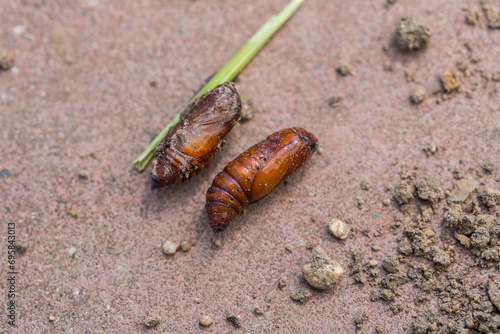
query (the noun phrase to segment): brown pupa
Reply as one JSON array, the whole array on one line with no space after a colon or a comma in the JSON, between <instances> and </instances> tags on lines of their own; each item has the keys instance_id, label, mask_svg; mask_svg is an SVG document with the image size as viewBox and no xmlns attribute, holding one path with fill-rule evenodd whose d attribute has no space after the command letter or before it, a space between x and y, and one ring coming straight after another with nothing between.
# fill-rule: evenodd
<instances>
[{"instance_id":1,"label":"brown pupa","mask_svg":"<svg viewBox=\"0 0 500 334\"><path fill-rule=\"evenodd\" d=\"M264 140L253 146L229 163L215 178L207 192L205 209L208 215L210 225L216 234L226 228L234 217L241 213L244 207L265 197L283 181L305 164L317 149L318 141L314 135L301 128L295 127L282 130L272 134Z\"/></svg>"},{"instance_id":2,"label":"brown pupa","mask_svg":"<svg viewBox=\"0 0 500 334\"><path fill-rule=\"evenodd\" d=\"M182 115L180 120L168 133L156 148L153 164L151 189L164 187L175 183L184 181L200 172L214 156L220 148L222 141L231 130L240 118L241 108L241 101L234 83L225 83L205 93L190 105Z\"/></svg>"}]
</instances>

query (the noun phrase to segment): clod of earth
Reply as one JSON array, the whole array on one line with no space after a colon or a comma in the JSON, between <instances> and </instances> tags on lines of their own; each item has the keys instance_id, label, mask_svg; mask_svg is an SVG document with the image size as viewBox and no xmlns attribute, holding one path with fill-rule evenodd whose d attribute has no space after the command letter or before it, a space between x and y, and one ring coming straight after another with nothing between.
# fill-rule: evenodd
<instances>
[{"instance_id":1,"label":"clod of earth","mask_svg":"<svg viewBox=\"0 0 500 334\"><path fill-rule=\"evenodd\" d=\"M242 327L242 318L240 316L236 315L229 315L226 319L234 325L235 327L240 328Z\"/></svg>"},{"instance_id":2,"label":"clod of earth","mask_svg":"<svg viewBox=\"0 0 500 334\"><path fill-rule=\"evenodd\" d=\"M296 293L292 295L291 294L291 299L297 302L304 303L306 303L312 297L312 293L309 289L305 288L304 288L302 289L301 289Z\"/></svg>"},{"instance_id":3,"label":"clod of earth","mask_svg":"<svg viewBox=\"0 0 500 334\"><path fill-rule=\"evenodd\" d=\"M441 73L440 79L443 89L446 93L452 93L458 91L461 87L463 83L459 72L457 69L453 69L449 71L445 71L442 75Z\"/></svg>"},{"instance_id":4,"label":"clod of earth","mask_svg":"<svg viewBox=\"0 0 500 334\"><path fill-rule=\"evenodd\" d=\"M430 28L426 25L422 24L412 17L405 17L398 22L396 26L396 33L395 31L396 42L398 46L401 50L417 50L426 47L430 40L431 34Z\"/></svg>"},{"instance_id":5,"label":"clod of earth","mask_svg":"<svg viewBox=\"0 0 500 334\"><path fill-rule=\"evenodd\" d=\"M144 322L145 326L146 326L149 328L156 327L161 321L161 320L160 316L156 315L149 315L145 318Z\"/></svg>"}]
</instances>

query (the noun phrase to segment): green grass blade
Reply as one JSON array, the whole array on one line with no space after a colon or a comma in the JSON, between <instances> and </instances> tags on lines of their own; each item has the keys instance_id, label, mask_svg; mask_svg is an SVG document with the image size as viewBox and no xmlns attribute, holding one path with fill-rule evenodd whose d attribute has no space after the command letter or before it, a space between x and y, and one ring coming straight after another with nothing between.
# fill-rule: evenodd
<instances>
[{"instance_id":1,"label":"green grass blade","mask_svg":"<svg viewBox=\"0 0 500 334\"><path fill-rule=\"evenodd\" d=\"M283 11L278 14L271 17L240 49L212 78L190 101L187 105L207 91L225 82L232 81L256 55L269 40L295 12L305 0L292 0ZM170 128L179 122L180 116L187 106L183 110L172 119L167 125L155 138L145 150L132 164L140 171L144 170L154 155L156 147L167 134Z\"/></svg>"}]
</instances>

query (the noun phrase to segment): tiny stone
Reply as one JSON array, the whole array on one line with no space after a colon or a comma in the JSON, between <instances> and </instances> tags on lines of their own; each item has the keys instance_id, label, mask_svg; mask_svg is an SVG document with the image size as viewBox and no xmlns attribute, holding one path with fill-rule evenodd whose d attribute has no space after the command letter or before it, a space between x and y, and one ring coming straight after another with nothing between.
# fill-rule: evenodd
<instances>
[{"instance_id":1,"label":"tiny stone","mask_svg":"<svg viewBox=\"0 0 500 334\"><path fill-rule=\"evenodd\" d=\"M222 241L219 239L214 239L213 243L216 247L220 247L222 245Z\"/></svg>"},{"instance_id":2,"label":"tiny stone","mask_svg":"<svg viewBox=\"0 0 500 334\"><path fill-rule=\"evenodd\" d=\"M317 151L318 154L321 155L322 155L324 151L322 147L319 147Z\"/></svg>"},{"instance_id":3,"label":"tiny stone","mask_svg":"<svg viewBox=\"0 0 500 334\"><path fill-rule=\"evenodd\" d=\"M75 247L70 247L72 248L69 248L68 252L70 257L73 258L75 258L76 252L77 251Z\"/></svg>"},{"instance_id":4,"label":"tiny stone","mask_svg":"<svg viewBox=\"0 0 500 334\"><path fill-rule=\"evenodd\" d=\"M68 214L69 214L71 218L75 218L75 219L79 217L78 213L74 210L70 210L69 212L68 210Z\"/></svg>"},{"instance_id":5,"label":"tiny stone","mask_svg":"<svg viewBox=\"0 0 500 334\"><path fill-rule=\"evenodd\" d=\"M415 81L415 72L411 70L407 69L404 70L405 78L406 82L410 83Z\"/></svg>"},{"instance_id":6,"label":"tiny stone","mask_svg":"<svg viewBox=\"0 0 500 334\"><path fill-rule=\"evenodd\" d=\"M302 271L304 277L309 284L315 288L324 290L327 289L331 289L338 284L343 273L343 269L340 264L332 260L321 247L315 247L313 250L313 262L307 264L303 266Z\"/></svg>"},{"instance_id":7,"label":"tiny stone","mask_svg":"<svg viewBox=\"0 0 500 334\"><path fill-rule=\"evenodd\" d=\"M146 326L149 328L155 327L159 324L161 320L160 316L156 315L149 315L145 318L144 322L145 326Z\"/></svg>"},{"instance_id":8,"label":"tiny stone","mask_svg":"<svg viewBox=\"0 0 500 334\"><path fill-rule=\"evenodd\" d=\"M425 100L426 96L426 92L424 88L422 87L418 87L413 90L412 91L410 95L411 101L415 104L419 104Z\"/></svg>"},{"instance_id":9,"label":"tiny stone","mask_svg":"<svg viewBox=\"0 0 500 334\"><path fill-rule=\"evenodd\" d=\"M213 324L213 319L208 315L204 315L200 318L199 322L201 325L207 327Z\"/></svg>"},{"instance_id":10,"label":"tiny stone","mask_svg":"<svg viewBox=\"0 0 500 334\"><path fill-rule=\"evenodd\" d=\"M235 327L240 328L242 327L242 320L240 316L236 315L231 315L226 318L226 319L234 325Z\"/></svg>"},{"instance_id":11,"label":"tiny stone","mask_svg":"<svg viewBox=\"0 0 500 334\"><path fill-rule=\"evenodd\" d=\"M294 249L291 245L287 245L286 247L285 245L285 248L288 252L293 253Z\"/></svg>"},{"instance_id":12,"label":"tiny stone","mask_svg":"<svg viewBox=\"0 0 500 334\"><path fill-rule=\"evenodd\" d=\"M182 241L180 245L181 250L185 252L189 251L191 248L191 243L187 241Z\"/></svg>"},{"instance_id":13,"label":"tiny stone","mask_svg":"<svg viewBox=\"0 0 500 334\"><path fill-rule=\"evenodd\" d=\"M25 32L26 28L26 26L22 25L18 25L13 28L13 33L16 35L21 35Z\"/></svg>"},{"instance_id":14,"label":"tiny stone","mask_svg":"<svg viewBox=\"0 0 500 334\"><path fill-rule=\"evenodd\" d=\"M381 250L381 247L379 245L375 244L374 243L371 247L371 249L375 252L377 252Z\"/></svg>"},{"instance_id":15,"label":"tiny stone","mask_svg":"<svg viewBox=\"0 0 500 334\"><path fill-rule=\"evenodd\" d=\"M428 156L434 155L438 150L438 149L435 145L431 144L432 145L427 145L427 146L423 148L424 153Z\"/></svg>"},{"instance_id":16,"label":"tiny stone","mask_svg":"<svg viewBox=\"0 0 500 334\"><path fill-rule=\"evenodd\" d=\"M308 242L306 245L306 249L310 250L316 247L317 243L315 242Z\"/></svg>"},{"instance_id":17,"label":"tiny stone","mask_svg":"<svg viewBox=\"0 0 500 334\"><path fill-rule=\"evenodd\" d=\"M49 321L53 322L54 320L55 322L55 317L51 315L50 317L49 315Z\"/></svg>"},{"instance_id":18,"label":"tiny stone","mask_svg":"<svg viewBox=\"0 0 500 334\"><path fill-rule=\"evenodd\" d=\"M6 71L12 68L14 63L14 57L10 51L4 49L0 49L0 70L2 70Z\"/></svg>"},{"instance_id":19,"label":"tiny stone","mask_svg":"<svg viewBox=\"0 0 500 334\"><path fill-rule=\"evenodd\" d=\"M254 312L256 315L263 315L264 313L259 307L255 307Z\"/></svg>"},{"instance_id":20,"label":"tiny stone","mask_svg":"<svg viewBox=\"0 0 500 334\"><path fill-rule=\"evenodd\" d=\"M20 253L20 254L24 254L27 250L29 247L29 243L26 241L19 239L17 239L14 244L16 251Z\"/></svg>"},{"instance_id":21,"label":"tiny stone","mask_svg":"<svg viewBox=\"0 0 500 334\"><path fill-rule=\"evenodd\" d=\"M360 187L361 189L366 191L370 189L371 187L371 186L370 182L369 182L365 180L360 183Z\"/></svg>"},{"instance_id":22,"label":"tiny stone","mask_svg":"<svg viewBox=\"0 0 500 334\"><path fill-rule=\"evenodd\" d=\"M163 246L163 252L168 255L172 255L176 252L178 247L176 243L172 241L168 240L170 241L166 241Z\"/></svg>"},{"instance_id":23,"label":"tiny stone","mask_svg":"<svg viewBox=\"0 0 500 334\"><path fill-rule=\"evenodd\" d=\"M245 99L242 99L242 106L240 115L240 120L241 122L245 122L250 120L254 117L255 109L253 101Z\"/></svg>"},{"instance_id":24,"label":"tiny stone","mask_svg":"<svg viewBox=\"0 0 500 334\"><path fill-rule=\"evenodd\" d=\"M330 107L334 108L340 105L342 98L340 95L334 95L328 99L328 103Z\"/></svg>"},{"instance_id":25,"label":"tiny stone","mask_svg":"<svg viewBox=\"0 0 500 334\"><path fill-rule=\"evenodd\" d=\"M337 72L342 76L346 77L347 76L352 75L352 69L350 65L345 63L341 63L337 68Z\"/></svg>"},{"instance_id":26,"label":"tiny stone","mask_svg":"<svg viewBox=\"0 0 500 334\"><path fill-rule=\"evenodd\" d=\"M482 15L481 11L477 8L474 8L470 10L466 17L466 23L469 25L474 26L478 24L480 19L482 16Z\"/></svg>"},{"instance_id":27,"label":"tiny stone","mask_svg":"<svg viewBox=\"0 0 500 334\"><path fill-rule=\"evenodd\" d=\"M278 283L278 286L280 290L283 290L287 285L287 283L286 278L281 278Z\"/></svg>"},{"instance_id":28,"label":"tiny stone","mask_svg":"<svg viewBox=\"0 0 500 334\"><path fill-rule=\"evenodd\" d=\"M383 200L383 205L386 206L390 206L391 204L391 200L388 198L387 198Z\"/></svg>"},{"instance_id":29,"label":"tiny stone","mask_svg":"<svg viewBox=\"0 0 500 334\"><path fill-rule=\"evenodd\" d=\"M328 228L329 228L330 233L334 236L340 239L346 239L348 236L350 229L345 222L342 221L337 219L333 219L329 224Z\"/></svg>"},{"instance_id":30,"label":"tiny stone","mask_svg":"<svg viewBox=\"0 0 500 334\"><path fill-rule=\"evenodd\" d=\"M414 270L410 268L411 269L408 269L407 273L407 277L410 279L415 279L417 276Z\"/></svg>"},{"instance_id":31,"label":"tiny stone","mask_svg":"<svg viewBox=\"0 0 500 334\"><path fill-rule=\"evenodd\" d=\"M5 178L9 178L10 174L10 172L8 170L4 169L1 171L0 172L0 177Z\"/></svg>"},{"instance_id":32,"label":"tiny stone","mask_svg":"<svg viewBox=\"0 0 500 334\"><path fill-rule=\"evenodd\" d=\"M78 175L80 179L88 179L90 175L90 173L86 170L83 170L79 171Z\"/></svg>"},{"instance_id":33,"label":"tiny stone","mask_svg":"<svg viewBox=\"0 0 500 334\"><path fill-rule=\"evenodd\" d=\"M298 302L302 303L306 303L312 296L312 292L308 289L306 288L304 288L300 290L295 294L291 295L291 299Z\"/></svg>"}]
</instances>

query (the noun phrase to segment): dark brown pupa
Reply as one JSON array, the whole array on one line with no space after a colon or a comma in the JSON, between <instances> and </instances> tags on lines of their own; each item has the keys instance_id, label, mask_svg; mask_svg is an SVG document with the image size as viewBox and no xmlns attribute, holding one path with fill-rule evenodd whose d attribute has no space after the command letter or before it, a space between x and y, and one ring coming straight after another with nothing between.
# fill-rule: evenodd
<instances>
[{"instance_id":1,"label":"dark brown pupa","mask_svg":"<svg viewBox=\"0 0 500 334\"><path fill-rule=\"evenodd\" d=\"M180 121L172 128L157 147L153 161L152 178L152 189L164 187L175 183L184 181L200 172L214 156L219 149L222 141L231 130L240 118L241 108L241 101L238 93L233 83L224 83L204 94L191 104L181 116Z\"/></svg>"},{"instance_id":2,"label":"dark brown pupa","mask_svg":"<svg viewBox=\"0 0 500 334\"><path fill-rule=\"evenodd\" d=\"M314 135L301 128L295 127L282 130L272 134L264 140L253 146L229 163L215 178L207 193L205 209L207 213L211 228L217 233L227 228L232 219L240 213L244 207L265 197L283 181L305 164L305 163L317 149L318 141Z\"/></svg>"}]
</instances>

